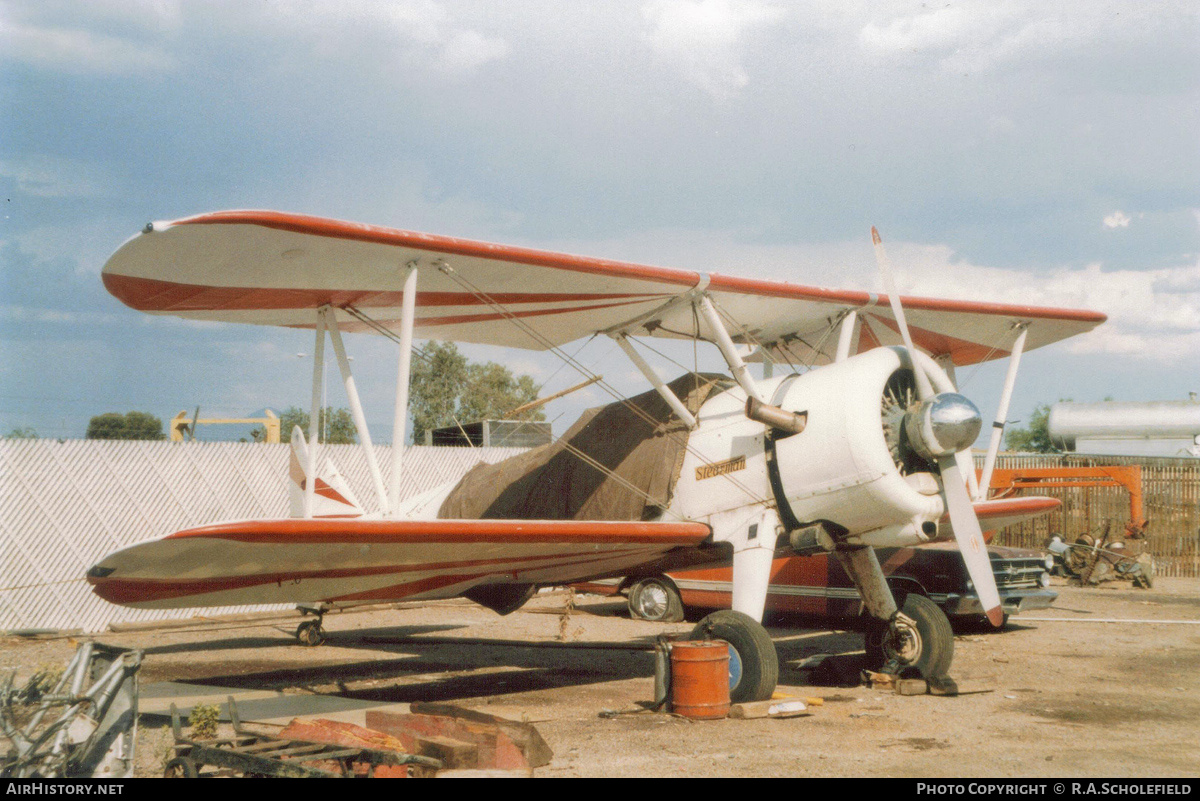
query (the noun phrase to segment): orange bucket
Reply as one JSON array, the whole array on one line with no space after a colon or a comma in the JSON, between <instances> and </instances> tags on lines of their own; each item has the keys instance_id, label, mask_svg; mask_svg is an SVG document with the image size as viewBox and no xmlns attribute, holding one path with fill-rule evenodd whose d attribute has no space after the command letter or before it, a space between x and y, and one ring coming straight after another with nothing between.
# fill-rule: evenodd
<instances>
[{"instance_id":1,"label":"orange bucket","mask_svg":"<svg viewBox=\"0 0 1200 801\"><path fill-rule=\"evenodd\" d=\"M720 639L703 641L678 641L671 644L670 660L671 664L670 694L672 711L685 717L696 719L721 719L728 716L730 704L729 679L729 645Z\"/></svg>"}]
</instances>

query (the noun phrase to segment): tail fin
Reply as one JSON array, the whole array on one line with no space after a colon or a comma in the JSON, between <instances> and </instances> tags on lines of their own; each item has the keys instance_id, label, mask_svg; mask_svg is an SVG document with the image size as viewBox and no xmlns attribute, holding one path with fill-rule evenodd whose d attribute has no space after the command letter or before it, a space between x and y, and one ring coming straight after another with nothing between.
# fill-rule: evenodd
<instances>
[{"instance_id":1,"label":"tail fin","mask_svg":"<svg viewBox=\"0 0 1200 801\"><path fill-rule=\"evenodd\" d=\"M331 460L326 459L324 468L317 473L313 501L313 517L354 517L363 515L364 511L345 479ZM292 430L289 475L290 516L303 518L306 489L306 473L308 462L308 447L301 429L297 426Z\"/></svg>"}]
</instances>

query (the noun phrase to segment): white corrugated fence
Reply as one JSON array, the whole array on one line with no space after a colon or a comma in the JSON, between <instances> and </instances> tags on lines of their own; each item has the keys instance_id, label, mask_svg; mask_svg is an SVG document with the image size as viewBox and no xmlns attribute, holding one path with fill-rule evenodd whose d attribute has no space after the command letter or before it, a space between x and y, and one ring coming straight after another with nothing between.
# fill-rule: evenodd
<instances>
[{"instance_id":1,"label":"white corrugated fence","mask_svg":"<svg viewBox=\"0 0 1200 801\"><path fill-rule=\"evenodd\" d=\"M288 512L288 444L70 440L0 440L0 631L55 629L103 631L110 623L193 617L194 610L137 610L111 605L92 594L84 579L85 571L104 555L120 547L221 520L284 517ZM478 461L495 462L521 452L519 448L414 447L406 450L402 494L406 497L458 479ZM368 510L375 507L375 493L363 449L355 445L332 445L321 449L338 467ZM376 446L376 455L387 483L390 467L390 446ZM251 606L207 611L206 615L250 611Z\"/></svg>"}]
</instances>

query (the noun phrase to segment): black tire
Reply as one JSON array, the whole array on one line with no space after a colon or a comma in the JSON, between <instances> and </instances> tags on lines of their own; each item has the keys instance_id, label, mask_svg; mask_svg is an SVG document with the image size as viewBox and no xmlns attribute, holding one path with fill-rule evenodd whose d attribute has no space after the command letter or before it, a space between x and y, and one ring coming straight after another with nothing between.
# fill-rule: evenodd
<instances>
[{"instance_id":1,"label":"black tire","mask_svg":"<svg viewBox=\"0 0 1200 801\"><path fill-rule=\"evenodd\" d=\"M777 686L779 668L778 657L774 644L765 628L746 614L730 610L720 610L703 618L689 636L689 640L717 639L727 641L730 649L730 698L732 703L742 703L769 699Z\"/></svg>"},{"instance_id":2,"label":"black tire","mask_svg":"<svg viewBox=\"0 0 1200 801\"><path fill-rule=\"evenodd\" d=\"M941 677L947 675L953 659L953 632L949 621L940 608L927 597L911 592L906 599L901 612L915 623L915 628L899 620L895 631L887 621L871 619L867 626L865 640L868 663L874 670L882 667L890 660L895 658L902 672L906 669L916 669L924 677Z\"/></svg>"},{"instance_id":3,"label":"black tire","mask_svg":"<svg viewBox=\"0 0 1200 801\"><path fill-rule=\"evenodd\" d=\"M628 608L632 617L653 622L678 622L684 620L684 608L680 594L673 581L664 577L654 577L637 581L628 591Z\"/></svg>"},{"instance_id":4,"label":"black tire","mask_svg":"<svg viewBox=\"0 0 1200 801\"><path fill-rule=\"evenodd\" d=\"M176 757L167 762L164 768L164 778L197 778L199 774L198 768L195 762L191 759L187 757Z\"/></svg>"},{"instance_id":5,"label":"black tire","mask_svg":"<svg viewBox=\"0 0 1200 801\"><path fill-rule=\"evenodd\" d=\"M296 630L296 636L300 644L307 647L313 647L321 645L325 640L325 636L320 621L316 620L310 620L301 623Z\"/></svg>"}]
</instances>

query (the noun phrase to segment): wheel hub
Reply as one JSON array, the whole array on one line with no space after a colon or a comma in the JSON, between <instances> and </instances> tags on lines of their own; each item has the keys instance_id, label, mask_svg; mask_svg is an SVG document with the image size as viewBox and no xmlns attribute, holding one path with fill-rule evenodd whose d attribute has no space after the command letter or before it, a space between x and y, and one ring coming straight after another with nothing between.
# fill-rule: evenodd
<instances>
[{"instance_id":1,"label":"wheel hub","mask_svg":"<svg viewBox=\"0 0 1200 801\"><path fill-rule=\"evenodd\" d=\"M923 649L922 638L914 622L902 615L898 615L891 625L884 643L885 656L892 658L903 664L914 664L920 659Z\"/></svg>"},{"instance_id":2,"label":"wheel hub","mask_svg":"<svg viewBox=\"0 0 1200 801\"><path fill-rule=\"evenodd\" d=\"M666 591L661 586L651 585L642 589L636 602L639 611L648 619L656 619L666 614L670 602Z\"/></svg>"}]
</instances>

